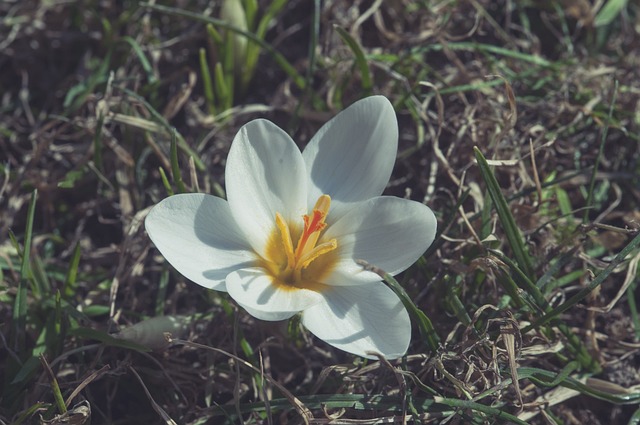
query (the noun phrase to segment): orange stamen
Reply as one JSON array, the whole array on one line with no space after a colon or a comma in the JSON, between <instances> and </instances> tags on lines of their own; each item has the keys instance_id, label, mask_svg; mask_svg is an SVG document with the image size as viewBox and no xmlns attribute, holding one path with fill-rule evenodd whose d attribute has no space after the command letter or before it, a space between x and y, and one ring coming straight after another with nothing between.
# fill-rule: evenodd
<instances>
[{"instance_id":1,"label":"orange stamen","mask_svg":"<svg viewBox=\"0 0 640 425\"><path fill-rule=\"evenodd\" d=\"M303 215L304 224L304 228L297 245L295 253L295 257L298 259L308 251L314 248L320 235L320 233L326 226L325 219L329 211L331 199L328 195L321 195L315 205L311 215Z\"/></svg>"}]
</instances>

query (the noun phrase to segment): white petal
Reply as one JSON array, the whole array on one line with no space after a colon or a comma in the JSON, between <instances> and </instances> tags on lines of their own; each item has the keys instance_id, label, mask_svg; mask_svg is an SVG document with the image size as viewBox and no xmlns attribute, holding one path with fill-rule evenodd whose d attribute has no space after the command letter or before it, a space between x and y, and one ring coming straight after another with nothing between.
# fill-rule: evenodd
<instances>
[{"instance_id":1,"label":"white petal","mask_svg":"<svg viewBox=\"0 0 640 425\"><path fill-rule=\"evenodd\" d=\"M254 267L235 271L226 277L227 289L232 298L252 315L258 319L271 321L288 319L295 314L309 307L322 301L322 296L317 292L305 289L293 289L280 285L274 284L274 278L266 274L263 268Z\"/></svg>"},{"instance_id":2,"label":"white petal","mask_svg":"<svg viewBox=\"0 0 640 425\"><path fill-rule=\"evenodd\" d=\"M252 121L241 128L235 137L228 156L225 175L227 194L233 216L256 252L263 255L266 243L271 233L275 228L275 218L277 211L289 222L301 222L302 215L306 214L307 184L306 168L299 149L288 135L273 123L261 119Z\"/></svg>"},{"instance_id":3,"label":"white petal","mask_svg":"<svg viewBox=\"0 0 640 425\"><path fill-rule=\"evenodd\" d=\"M344 210L343 204L361 201L381 194L389 180L395 162L397 151L398 129L396 115L390 102L384 96L372 96L356 102L325 124L312 139L304 150L303 155L310 177L309 197L308 201L310 208L322 193L331 195L333 203L330 217L338 218Z\"/></svg>"},{"instance_id":4,"label":"white petal","mask_svg":"<svg viewBox=\"0 0 640 425\"><path fill-rule=\"evenodd\" d=\"M425 251L433 241L436 233L437 223L433 212L426 206L420 203L395 197L382 196L359 203L335 223L328 228L322 238L328 240L334 238L338 241L339 258L333 272L322 282L329 285L351 285L381 279L372 272L366 272L354 260L363 260L393 275L397 274L412 265Z\"/></svg>"},{"instance_id":5,"label":"white petal","mask_svg":"<svg viewBox=\"0 0 640 425\"><path fill-rule=\"evenodd\" d=\"M145 221L145 227L152 241L167 260L176 270L189 279L198 284L211 289L225 291L225 278L232 271L246 267L250 267L256 263L257 257L233 219L227 202L214 196L202 194L179 194L165 199L152 208Z\"/></svg>"},{"instance_id":6,"label":"white petal","mask_svg":"<svg viewBox=\"0 0 640 425\"><path fill-rule=\"evenodd\" d=\"M376 358L365 353L375 351L390 359L396 358L405 354L409 345L411 334L411 326L408 313L398 297L381 281L358 286L332 287L322 293L326 301L303 311L303 323L314 335L337 348L366 358Z\"/></svg>"}]
</instances>

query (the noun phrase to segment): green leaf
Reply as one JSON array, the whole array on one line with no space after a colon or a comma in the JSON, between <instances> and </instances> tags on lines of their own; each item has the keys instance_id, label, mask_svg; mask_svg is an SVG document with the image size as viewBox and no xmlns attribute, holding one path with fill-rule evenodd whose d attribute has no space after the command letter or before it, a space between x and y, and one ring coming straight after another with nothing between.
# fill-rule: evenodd
<instances>
[{"instance_id":1,"label":"green leaf","mask_svg":"<svg viewBox=\"0 0 640 425\"><path fill-rule=\"evenodd\" d=\"M477 147L473 147L482 177L485 182L491 198L494 204L501 224L505 232L509 244L512 250L519 268L531 279L534 275L531 259L524 244L524 239L517 226L509 208L506 200L502 193L495 177L485 158Z\"/></svg>"}]
</instances>

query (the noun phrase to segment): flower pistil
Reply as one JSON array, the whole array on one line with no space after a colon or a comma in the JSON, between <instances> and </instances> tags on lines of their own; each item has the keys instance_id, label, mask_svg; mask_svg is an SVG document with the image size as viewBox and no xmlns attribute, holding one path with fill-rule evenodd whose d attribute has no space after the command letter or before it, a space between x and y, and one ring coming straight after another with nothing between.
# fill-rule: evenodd
<instances>
[{"instance_id":1,"label":"flower pistil","mask_svg":"<svg viewBox=\"0 0 640 425\"><path fill-rule=\"evenodd\" d=\"M311 213L303 215L304 226L294 250L293 240L289 226L280 213L276 213L276 227L279 234L279 241L281 245L276 249L280 255L271 255L271 262L279 263L276 274L274 268L268 267L279 281L288 285L296 287L307 287L306 282L314 279L303 279L302 271L308 268L310 264L321 256L335 250L338 246L336 238L318 244L319 237L326 226L325 220L329 210L331 202L330 196L323 194L318 199Z\"/></svg>"}]
</instances>

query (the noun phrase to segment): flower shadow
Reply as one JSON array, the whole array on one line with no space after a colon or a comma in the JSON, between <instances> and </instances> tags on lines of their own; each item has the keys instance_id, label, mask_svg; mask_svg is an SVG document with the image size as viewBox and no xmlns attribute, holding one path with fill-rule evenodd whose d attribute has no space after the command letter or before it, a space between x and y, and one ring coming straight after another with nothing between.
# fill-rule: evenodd
<instances>
[{"instance_id":1,"label":"flower shadow","mask_svg":"<svg viewBox=\"0 0 640 425\"><path fill-rule=\"evenodd\" d=\"M211 249L211 255L225 257L224 263L232 265L205 270L201 273L206 279L224 280L228 274L234 271L255 266L257 260L255 254L237 225L231 213L226 201L211 197L205 197L197 210L194 220L195 235L202 243ZM219 264L222 262L212 257L211 264Z\"/></svg>"}]
</instances>

